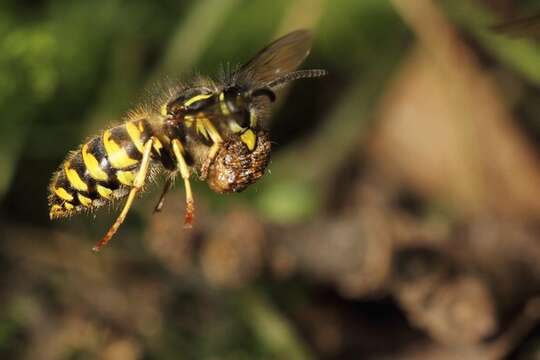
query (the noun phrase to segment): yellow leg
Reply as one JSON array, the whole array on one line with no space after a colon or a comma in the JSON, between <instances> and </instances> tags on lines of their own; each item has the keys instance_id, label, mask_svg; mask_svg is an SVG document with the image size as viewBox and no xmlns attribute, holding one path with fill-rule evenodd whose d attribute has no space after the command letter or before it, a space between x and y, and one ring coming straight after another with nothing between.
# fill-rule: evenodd
<instances>
[{"instance_id":1,"label":"yellow leg","mask_svg":"<svg viewBox=\"0 0 540 360\"><path fill-rule=\"evenodd\" d=\"M175 138L172 142L172 146L174 154L178 162L179 166L180 173L184 181L184 184L186 196L186 204L185 223L185 227L191 227L193 222L194 214L194 201L191 188L190 179L190 170L188 166L182 153L183 151L183 147L180 141Z\"/></svg>"},{"instance_id":2,"label":"yellow leg","mask_svg":"<svg viewBox=\"0 0 540 360\"><path fill-rule=\"evenodd\" d=\"M201 179L206 180L208 173L209 168L218 152L221 146L223 140L221 136L217 130L213 125L211 121L204 117L199 119L201 120L213 143L205 160L201 168Z\"/></svg>"},{"instance_id":3,"label":"yellow leg","mask_svg":"<svg viewBox=\"0 0 540 360\"><path fill-rule=\"evenodd\" d=\"M137 194L143 186L145 181L149 166L151 152L154 140L154 138L149 139L144 146L144 148L140 168L135 177L132 188L129 193L128 197L120 214L103 238L99 241L93 249L93 251L98 252L103 246L107 244L112 237L116 232L125 219L130 208Z\"/></svg>"},{"instance_id":4,"label":"yellow leg","mask_svg":"<svg viewBox=\"0 0 540 360\"><path fill-rule=\"evenodd\" d=\"M164 203L165 198L168 192L172 187L173 181L171 177L167 178L162 192L158 201L154 209L154 213L160 212L162 210Z\"/></svg>"},{"instance_id":5,"label":"yellow leg","mask_svg":"<svg viewBox=\"0 0 540 360\"><path fill-rule=\"evenodd\" d=\"M201 167L201 171L200 178L203 181L207 179L209 168L216 156L218 151L219 151L221 144L221 142L216 142L211 146L207 156L204 162Z\"/></svg>"}]
</instances>

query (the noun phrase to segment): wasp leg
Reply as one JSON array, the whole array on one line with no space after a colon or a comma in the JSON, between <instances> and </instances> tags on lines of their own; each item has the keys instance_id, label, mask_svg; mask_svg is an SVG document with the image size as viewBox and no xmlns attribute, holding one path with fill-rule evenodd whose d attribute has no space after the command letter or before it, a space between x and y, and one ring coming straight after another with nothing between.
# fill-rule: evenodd
<instances>
[{"instance_id":1,"label":"wasp leg","mask_svg":"<svg viewBox=\"0 0 540 360\"><path fill-rule=\"evenodd\" d=\"M162 192L158 201L154 209L154 213L157 213L161 211L163 207L165 198L169 190L172 188L173 180L170 176L169 178L167 178Z\"/></svg>"},{"instance_id":2,"label":"wasp leg","mask_svg":"<svg viewBox=\"0 0 540 360\"><path fill-rule=\"evenodd\" d=\"M201 170L200 179L204 181L207 179L208 175L209 168L216 156L218 151L219 151L221 145L221 141L213 144L210 148L209 152L204 162L201 167Z\"/></svg>"},{"instance_id":3,"label":"wasp leg","mask_svg":"<svg viewBox=\"0 0 540 360\"><path fill-rule=\"evenodd\" d=\"M98 252L102 247L108 243L125 219L130 208L138 192L140 191L144 184L150 163L150 157L153 144L154 138L149 139L144 146L144 148L140 168L135 177L132 188L129 193L128 197L120 214L103 238L99 241L93 249L93 251Z\"/></svg>"},{"instance_id":4,"label":"wasp leg","mask_svg":"<svg viewBox=\"0 0 540 360\"><path fill-rule=\"evenodd\" d=\"M203 121L204 126L211 138L213 143L209 150L209 152L201 168L201 180L206 180L210 166L214 160L220 148L223 141L219 133L208 119L204 118L200 121Z\"/></svg>"},{"instance_id":5,"label":"wasp leg","mask_svg":"<svg viewBox=\"0 0 540 360\"><path fill-rule=\"evenodd\" d=\"M183 155L183 147L180 141L175 138L172 142L172 146L174 154L178 161L180 173L184 181L184 184L186 196L186 204L185 223L185 227L191 227L193 222L194 214L194 201L190 181L190 170Z\"/></svg>"}]
</instances>

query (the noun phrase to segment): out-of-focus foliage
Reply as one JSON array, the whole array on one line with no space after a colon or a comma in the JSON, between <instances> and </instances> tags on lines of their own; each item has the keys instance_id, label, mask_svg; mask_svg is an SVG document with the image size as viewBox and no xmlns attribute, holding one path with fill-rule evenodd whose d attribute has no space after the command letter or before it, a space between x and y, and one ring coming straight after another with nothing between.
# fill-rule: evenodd
<instances>
[{"instance_id":1,"label":"out-of-focus foliage","mask_svg":"<svg viewBox=\"0 0 540 360\"><path fill-rule=\"evenodd\" d=\"M540 46L534 38L514 38L492 30L495 23L540 9L534 1L488 0L409 1L405 0L282 0L130 1L110 0L62 2L50 1L4 1L0 6L0 240L1 271L0 348L1 358L58 359L213 359L500 358L508 354L538 357L539 332L530 331L539 318L540 256L538 224L540 212L539 121ZM182 188L170 194L162 214L150 216L159 187L153 185L133 208L117 236L98 257L89 250L115 217L117 208L56 223L49 222L46 201L48 179L67 153L94 133L121 120L123 114L167 84L199 73L217 76L221 65L240 64L277 36L304 26L314 31L314 47L304 67L325 68L330 74L324 78L296 82L277 103L270 127L274 151L269 173L242 194L215 195L201 181L194 185L197 207L194 230L182 229Z\"/></svg>"}]
</instances>

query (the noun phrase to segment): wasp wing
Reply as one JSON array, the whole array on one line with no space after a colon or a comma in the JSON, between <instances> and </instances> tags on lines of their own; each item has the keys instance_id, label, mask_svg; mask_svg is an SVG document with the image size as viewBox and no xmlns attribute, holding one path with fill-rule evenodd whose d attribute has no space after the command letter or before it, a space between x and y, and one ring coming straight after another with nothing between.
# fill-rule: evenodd
<instances>
[{"instance_id":1,"label":"wasp wing","mask_svg":"<svg viewBox=\"0 0 540 360\"><path fill-rule=\"evenodd\" d=\"M310 52L312 41L312 36L310 31L303 29L291 32L276 40L261 50L250 60L241 67L235 75L236 82L240 84L260 85L264 85L277 78L293 71L298 68Z\"/></svg>"}]
</instances>

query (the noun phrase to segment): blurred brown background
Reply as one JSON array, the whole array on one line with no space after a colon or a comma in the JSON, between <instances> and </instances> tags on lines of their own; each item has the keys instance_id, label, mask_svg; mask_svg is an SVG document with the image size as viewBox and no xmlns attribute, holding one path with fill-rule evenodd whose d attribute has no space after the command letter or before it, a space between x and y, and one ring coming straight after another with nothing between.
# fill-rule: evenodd
<instances>
[{"instance_id":1,"label":"blurred brown background","mask_svg":"<svg viewBox=\"0 0 540 360\"><path fill-rule=\"evenodd\" d=\"M0 356L6 359L527 359L540 358L540 146L540 32L534 23L508 35L494 30L493 25L512 18L540 13L538 1L484 0L336 0L257 1L237 0L177 1L68 1L4 1L0 6L0 220L1 256ZM48 179L66 154L91 134L116 122L161 79L189 77L197 73L216 75L221 63L241 63L277 36L302 27L314 29L315 44L304 67L326 68L331 75L321 79L298 81L278 103L270 127L275 146L269 174L242 194L215 195L200 181L194 186L197 208L195 228L183 230L183 194L181 185L169 197L162 214L151 215L161 184L155 185L137 202L117 236L98 256L90 250L114 219L117 208L50 223L46 201Z\"/></svg>"}]
</instances>

